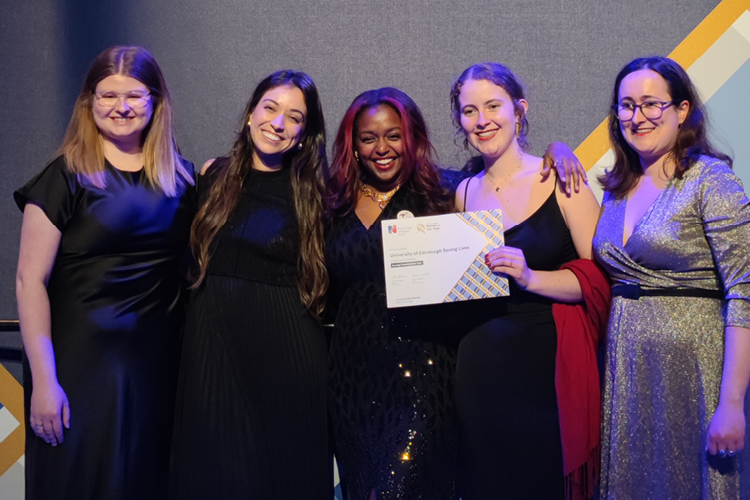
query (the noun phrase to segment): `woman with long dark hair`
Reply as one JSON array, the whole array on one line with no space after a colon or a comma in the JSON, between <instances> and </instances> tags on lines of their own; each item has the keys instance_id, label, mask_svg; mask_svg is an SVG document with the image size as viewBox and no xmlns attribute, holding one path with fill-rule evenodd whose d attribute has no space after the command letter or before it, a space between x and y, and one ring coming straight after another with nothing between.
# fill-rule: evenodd
<instances>
[{"instance_id":1,"label":"woman with long dark hair","mask_svg":"<svg viewBox=\"0 0 750 500\"><path fill-rule=\"evenodd\" d=\"M613 299L607 336L602 455L602 499L746 499L750 494L750 461L744 447L747 434L747 391L750 371L750 203L731 167L731 159L713 148L707 137L707 122L703 105L686 72L675 62L665 57L647 57L630 62L617 74L612 95L608 132L615 154L615 166L600 179L606 191L594 241L595 255L613 278Z\"/></svg>"},{"instance_id":2,"label":"woman with long dark hair","mask_svg":"<svg viewBox=\"0 0 750 500\"><path fill-rule=\"evenodd\" d=\"M25 354L24 369L25 408L28 418L26 434L26 498L43 500L162 499L167 495L168 464L184 293L179 264L186 251L193 212L193 166L180 157L173 137L171 98L158 64L144 48L120 45L103 51L93 62L75 104L74 111L57 158L14 195L24 213L17 278L17 299Z\"/></svg>"},{"instance_id":3,"label":"woman with long dark hair","mask_svg":"<svg viewBox=\"0 0 750 500\"><path fill-rule=\"evenodd\" d=\"M324 121L317 90L308 74L292 71L279 71L260 81L244 111L234 146L227 156L206 162L198 182L201 205L192 226L191 245L197 264L184 341L175 429L172 497L179 499L232 498L301 498L329 500L332 495L332 458L329 452L326 405L327 347L319 316L328 282L323 253L322 176L326 166Z\"/></svg>"}]
</instances>

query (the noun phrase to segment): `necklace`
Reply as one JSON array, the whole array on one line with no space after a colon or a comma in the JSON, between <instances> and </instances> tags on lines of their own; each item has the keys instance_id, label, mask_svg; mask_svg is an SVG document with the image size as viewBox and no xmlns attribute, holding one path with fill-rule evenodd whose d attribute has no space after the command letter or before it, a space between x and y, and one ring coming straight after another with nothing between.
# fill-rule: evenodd
<instances>
[{"instance_id":1,"label":"necklace","mask_svg":"<svg viewBox=\"0 0 750 500\"><path fill-rule=\"evenodd\" d=\"M368 185L363 184L361 188L363 194L371 199L375 202L377 202L381 210L385 208L385 207L392 197L398 190L400 186L398 186L390 191L386 193L381 193L376 191Z\"/></svg>"},{"instance_id":2,"label":"necklace","mask_svg":"<svg viewBox=\"0 0 750 500\"><path fill-rule=\"evenodd\" d=\"M509 172L501 178L501 182L498 184L489 173L486 169L485 172L485 178L489 179L490 183L495 186L495 192L498 193L501 191L501 186L503 186L512 178L515 171L519 170L522 165L522 162L519 158L519 160L515 167Z\"/></svg>"}]
</instances>

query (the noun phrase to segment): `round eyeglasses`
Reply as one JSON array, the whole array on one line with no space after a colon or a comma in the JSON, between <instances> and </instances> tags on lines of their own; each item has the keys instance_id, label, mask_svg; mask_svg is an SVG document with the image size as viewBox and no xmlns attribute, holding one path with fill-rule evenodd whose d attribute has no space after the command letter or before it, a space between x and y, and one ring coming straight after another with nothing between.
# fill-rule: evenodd
<instances>
[{"instance_id":1,"label":"round eyeglasses","mask_svg":"<svg viewBox=\"0 0 750 500\"><path fill-rule=\"evenodd\" d=\"M632 102L622 102L612 107L616 114L618 119L624 122L632 120L638 108L646 119L653 120L661 118L665 109L677 103L674 101L669 101L665 102L659 101L645 101L638 105Z\"/></svg>"},{"instance_id":2,"label":"round eyeglasses","mask_svg":"<svg viewBox=\"0 0 750 500\"><path fill-rule=\"evenodd\" d=\"M121 98L123 98L125 103L129 108L136 109L144 108L150 101L151 94L149 93L144 94L139 92L118 93L111 91L99 91L93 93L99 106L103 108L112 108L116 106Z\"/></svg>"}]
</instances>

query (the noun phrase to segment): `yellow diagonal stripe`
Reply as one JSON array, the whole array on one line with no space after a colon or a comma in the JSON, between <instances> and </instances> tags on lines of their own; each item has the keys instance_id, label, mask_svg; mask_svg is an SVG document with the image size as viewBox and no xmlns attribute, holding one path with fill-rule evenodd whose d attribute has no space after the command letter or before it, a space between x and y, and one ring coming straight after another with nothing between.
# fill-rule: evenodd
<instances>
[{"instance_id":1,"label":"yellow diagonal stripe","mask_svg":"<svg viewBox=\"0 0 750 500\"><path fill-rule=\"evenodd\" d=\"M717 41L746 10L750 10L750 0L723 0L668 56L687 69ZM578 147L575 152L585 169L590 170L610 148L607 127L607 120L605 119Z\"/></svg>"}]
</instances>

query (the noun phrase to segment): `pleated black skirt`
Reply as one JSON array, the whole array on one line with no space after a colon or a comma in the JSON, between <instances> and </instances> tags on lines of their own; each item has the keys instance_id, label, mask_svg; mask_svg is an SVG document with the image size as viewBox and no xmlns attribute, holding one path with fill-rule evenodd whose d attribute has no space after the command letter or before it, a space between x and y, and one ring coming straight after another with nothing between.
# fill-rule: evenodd
<instances>
[{"instance_id":1,"label":"pleated black skirt","mask_svg":"<svg viewBox=\"0 0 750 500\"><path fill-rule=\"evenodd\" d=\"M259 499L263 498L331 500L332 495L332 461L327 430L326 391L327 383L327 350L325 337L319 322L310 316L302 305L296 288L273 286L232 277L209 276L203 287L193 295L187 321L178 389L170 487L170 497L181 500L215 498L228 499Z\"/></svg>"}]
</instances>

